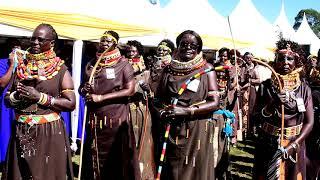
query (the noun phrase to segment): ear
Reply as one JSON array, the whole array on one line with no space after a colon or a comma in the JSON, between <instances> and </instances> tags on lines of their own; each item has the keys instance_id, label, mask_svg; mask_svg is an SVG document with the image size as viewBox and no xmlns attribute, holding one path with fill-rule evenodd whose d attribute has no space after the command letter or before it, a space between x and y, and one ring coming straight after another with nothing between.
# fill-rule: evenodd
<instances>
[{"instance_id":1,"label":"ear","mask_svg":"<svg viewBox=\"0 0 320 180\"><path fill-rule=\"evenodd\" d=\"M54 48L55 44L55 40L51 40L50 43L50 47L53 48Z\"/></svg>"}]
</instances>

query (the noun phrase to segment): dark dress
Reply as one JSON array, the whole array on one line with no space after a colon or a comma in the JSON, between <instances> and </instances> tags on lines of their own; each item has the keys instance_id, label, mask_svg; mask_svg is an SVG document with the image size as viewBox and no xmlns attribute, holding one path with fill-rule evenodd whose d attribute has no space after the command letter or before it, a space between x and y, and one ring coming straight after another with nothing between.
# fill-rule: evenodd
<instances>
[{"instance_id":1,"label":"dark dress","mask_svg":"<svg viewBox=\"0 0 320 180\"><path fill-rule=\"evenodd\" d=\"M149 99L147 94L142 90L139 84L141 80L147 83L149 82L150 72L146 70L140 73L138 71L135 76L136 84L135 88L135 92L136 92L134 96L130 97L129 101L130 111L130 121L132 122L133 130L135 138L136 146L138 152L138 156L139 160L139 165L141 173L142 180L153 180L155 177L155 169L156 171L154 156L154 145L152 133L152 121L150 111L148 106L151 99Z\"/></svg>"},{"instance_id":2,"label":"dark dress","mask_svg":"<svg viewBox=\"0 0 320 180\"><path fill-rule=\"evenodd\" d=\"M162 175L161 179L176 180L208 180L215 179L214 162L215 157L213 144L214 138L215 121L212 120L212 113L204 115L179 119L175 119L171 127L170 133L167 146L165 164L162 171ZM156 98L161 100L162 103L167 105L171 104L171 100L176 96L181 86L181 84L200 71L205 69L207 65L186 75L180 76L176 76L170 73L168 66L164 71L163 77L157 93ZM187 107L193 104L201 102L207 99L208 95L208 75L207 74L200 76L200 82L196 92L186 90L179 98L178 105ZM162 126L161 133L164 133L165 127L164 129L165 124L161 122Z\"/></svg>"},{"instance_id":3,"label":"dark dress","mask_svg":"<svg viewBox=\"0 0 320 180\"><path fill-rule=\"evenodd\" d=\"M100 179L123 180L140 179L140 174L139 170L135 140L133 132L132 124L130 121L129 113L128 98L124 97L125 98L116 99L97 104L88 104L87 137L85 144L84 154L83 179ZM108 68L114 69L114 78L108 78L105 67L99 67L96 71L93 82L93 94L105 94L117 91L122 90L127 83L134 79L134 74L133 69L126 58L121 57L119 61L114 65ZM89 62L86 73L88 78L90 75L93 65Z\"/></svg>"},{"instance_id":4,"label":"dark dress","mask_svg":"<svg viewBox=\"0 0 320 180\"><path fill-rule=\"evenodd\" d=\"M270 168L270 162L278 149L278 144L279 136L271 135L262 129L263 124L267 123L277 127L281 127L281 109L279 114L277 113L272 116L268 118L261 116L257 116L261 123L258 129L258 136L255 155L255 162L256 176L262 177L266 178L268 168ZM297 163L294 163L288 159L285 162L285 175L286 179L295 179L299 176L306 180L305 143L303 142L300 147L297 151ZM263 88L259 90L257 99L259 107L260 113L262 108L266 105L267 100L270 99L270 96L274 96L274 90L272 90L272 86L269 80L262 83ZM302 98L306 109L314 108L310 106L312 101L312 97L310 88L305 82L301 82L303 83L294 91L297 98ZM285 128L289 127L286 123L286 121L296 117L297 120L295 125L303 124L304 120L304 113L298 112L298 108L290 109L285 106ZM296 139L298 135L294 136L284 137L285 146Z\"/></svg>"},{"instance_id":5,"label":"dark dress","mask_svg":"<svg viewBox=\"0 0 320 180\"><path fill-rule=\"evenodd\" d=\"M54 180L73 179L73 175L70 148L68 138L66 134L64 122L63 122L62 118L55 121L42 124L35 124L31 126L27 124L18 122L16 120L11 138L6 168L3 179L14 180L28 179L41 180L45 179L50 180ZM28 81L22 81L23 84L35 87L39 91L55 97L59 96L62 90L61 86L64 75L67 70L66 66L62 65L58 74L51 79L40 81L36 80ZM32 111L36 110L34 114L41 115L55 112L53 110L47 107L26 102L22 102L22 107L15 110L16 116L25 114L20 110L28 111ZM14 84L10 90L12 92L15 90L18 80L15 75Z\"/></svg>"}]
</instances>

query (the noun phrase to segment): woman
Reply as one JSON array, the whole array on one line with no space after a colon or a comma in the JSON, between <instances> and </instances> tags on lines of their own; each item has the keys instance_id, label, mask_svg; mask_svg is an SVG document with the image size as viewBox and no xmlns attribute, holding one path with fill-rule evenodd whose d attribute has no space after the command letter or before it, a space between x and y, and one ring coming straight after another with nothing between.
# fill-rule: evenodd
<instances>
[{"instance_id":1,"label":"woman","mask_svg":"<svg viewBox=\"0 0 320 180\"><path fill-rule=\"evenodd\" d=\"M136 84L135 87L135 93L129 100L130 104L130 116L133 129L135 137L136 147L138 151L138 156L141 174L143 180L150 179L154 180L155 174L154 151L153 147L154 147L152 134L151 129L152 125L151 116L148 106L149 97L151 96L151 93L149 85L150 72L146 68L144 64L143 55L143 47L141 43L135 40L133 41L128 41L127 46L127 55L129 62L132 66L134 70Z\"/></svg>"},{"instance_id":2,"label":"woman","mask_svg":"<svg viewBox=\"0 0 320 180\"><path fill-rule=\"evenodd\" d=\"M6 99L15 110L16 120L14 130L12 134L9 150L6 169L4 175L4 179L67 179L73 179L73 175L69 144L65 129L63 120L60 115L60 111L72 111L75 107L75 97L73 84L71 76L64 64L64 61L57 57L53 48L57 39L57 33L51 25L47 24L40 24L34 31L30 40L32 46L29 52L26 52L26 60L21 53L18 57L18 66L10 88L6 95Z\"/></svg>"},{"instance_id":3,"label":"woman","mask_svg":"<svg viewBox=\"0 0 320 180\"><path fill-rule=\"evenodd\" d=\"M171 63L174 50L175 47L173 42L172 41L168 39L164 39L158 44L156 54L153 61L154 63L153 67L151 68L151 72L150 85L153 92L156 92L160 79L162 73L164 68Z\"/></svg>"},{"instance_id":4,"label":"woman","mask_svg":"<svg viewBox=\"0 0 320 180\"><path fill-rule=\"evenodd\" d=\"M140 179L139 167L138 165L135 141L132 126L129 115L128 97L133 96L135 86L134 73L133 69L126 58L122 57L117 46L119 38L117 33L113 31L106 31L101 37L97 54L95 59L88 63L86 67L86 82L79 87L81 95L85 97L87 102L88 110L87 138L85 146L84 163L83 179L136 179ZM94 79L92 83L87 82L97 60L101 56L103 56L94 74Z\"/></svg>"},{"instance_id":5,"label":"woman","mask_svg":"<svg viewBox=\"0 0 320 180\"><path fill-rule=\"evenodd\" d=\"M305 146L305 140L312 128L314 120L313 105L311 91L308 85L304 82L300 76L302 71L303 53L299 45L291 41L281 39L277 44L276 56L274 68L282 82L283 90L279 92L279 85L274 75L269 82L263 82L264 87L258 94L258 102L260 113L261 127L258 132L258 137L256 149L256 171L257 179L265 179L276 173L279 168L283 174L284 172L285 179L306 179ZM281 105L284 104L284 128L283 141L279 142L281 134ZM278 158L283 160L284 168L280 169L278 161L271 161ZM279 149L279 143L281 143L282 148Z\"/></svg>"},{"instance_id":6,"label":"woman","mask_svg":"<svg viewBox=\"0 0 320 180\"><path fill-rule=\"evenodd\" d=\"M252 135L254 134L254 129L255 123L253 117L254 109L256 98L256 86L260 85L260 80L258 74L256 70L256 67L252 60L254 57L252 53L248 52L246 52L243 56L244 63L241 69L240 77L240 82L242 94L242 99L241 99L243 104L242 108L243 122L247 122L244 125L244 132L245 136Z\"/></svg>"},{"instance_id":7,"label":"woman","mask_svg":"<svg viewBox=\"0 0 320 180\"><path fill-rule=\"evenodd\" d=\"M312 95L314 112L314 125L312 130L306 140L306 154L308 159L307 164L307 173L308 179L316 179L319 175L320 177L320 134L319 130L320 126L320 73L318 61L316 56L310 55L307 59L307 65L306 69L307 81L312 91Z\"/></svg>"},{"instance_id":8,"label":"woman","mask_svg":"<svg viewBox=\"0 0 320 180\"><path fill-rule=\"evenodd\" d=\"M164 70L161 82L161 86L159 86L156 97L160 101L159 105L163 107L160 112L160 122L164 126L166 121L171 123L171 129L167 146L166 155L166 164L163 168L163 179L203 180L215 178L214 169L214 153L213 146L214 124L211 120L212 112L218 108L219 100L218 89L216 79L216 75L213 71L203 75L190 83L186 90L182 95L178 96L178 92L182 84L197 73L213 66L207 63L202 57L202 39L195 31L188 30L181 33L177 38L176 42L178 47L176 56L177 60L173 60ZM174 97L178 97L178 101L176 106L170 106Z\"/></svg>"}]
</instances>

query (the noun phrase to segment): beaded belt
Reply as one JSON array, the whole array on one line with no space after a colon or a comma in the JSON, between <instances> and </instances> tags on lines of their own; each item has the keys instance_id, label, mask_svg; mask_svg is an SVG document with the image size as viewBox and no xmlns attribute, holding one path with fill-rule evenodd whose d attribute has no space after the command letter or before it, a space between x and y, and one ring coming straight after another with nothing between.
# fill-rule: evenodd
<instances>
[{"instance_id":1,"label":"beaded belt","mask_svg":"<svg viewBox=\"0 0 320 180\"><path fill-rule=\"evenodd\" d=\"M278 127L265 122L264 122L262 126L262 130L271 135L275 136L279 136L281 133L281 128ZM299 134L301 133L302 125L304 124L300 124L295 126L284 128L284 137L290 138L289 137L300 135Z\"/></svg>"},{"instance_id":2,"label":"beaded belt","mask_svg":"<svg viewBox=\"0 0 320 180\"><path fill-rule=\"evenodd\" d=\"M42 124L55 121L60 119L60 115L57 113L49 113L51 114L39 115L21 115L17 116L17 121L23 123L29 124L31 126L35 124Z\"/></svg>"}]
</instances>

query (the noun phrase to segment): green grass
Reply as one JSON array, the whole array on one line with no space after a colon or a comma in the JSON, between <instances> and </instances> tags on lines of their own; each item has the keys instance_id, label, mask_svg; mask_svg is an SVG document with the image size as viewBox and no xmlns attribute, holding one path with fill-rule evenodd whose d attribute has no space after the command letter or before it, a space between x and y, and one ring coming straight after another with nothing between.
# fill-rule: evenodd
<instances>
[{"instance_id":1,"label":"green grass","mask_svg":"<svg viewBox=\"0 0 320 180\"><path fill-rule=\"evenodd\" d=\"M253 153L254 149L255 148L253 144L254 144L252 140L245 140L247 141L239 142L237 143L237 147L231 147L230 152L230 164L229 169L231 172L232 179L252 179L253 171L253 167L254 157Z\"/></svg>"}]
</instances>

